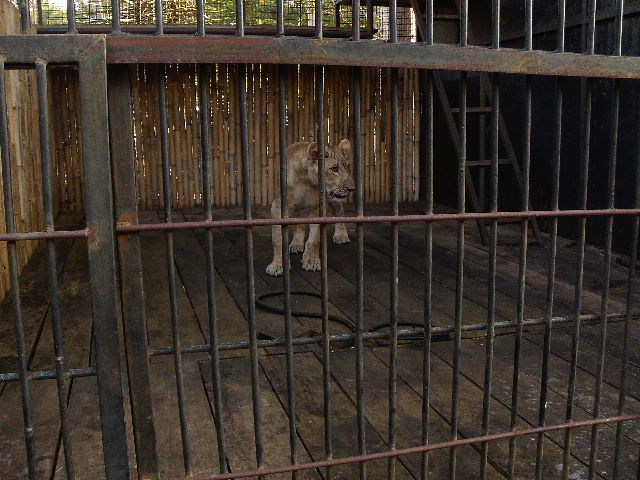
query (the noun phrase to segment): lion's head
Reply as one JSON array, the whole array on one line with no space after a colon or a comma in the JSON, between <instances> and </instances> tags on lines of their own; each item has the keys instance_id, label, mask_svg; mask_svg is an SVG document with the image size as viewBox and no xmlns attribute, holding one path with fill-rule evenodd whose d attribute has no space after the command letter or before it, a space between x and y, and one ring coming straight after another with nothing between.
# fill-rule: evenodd
<instances>
[{"instance_id":1,"label":"lion's head","mask_svg":"<svg viewBox=\"0 0 640 480\"><path fill-rule=\"evenodd\" d=\"M352 175L352 155L350 141L344 138L338 145L334 147L326 145L324 155L324 166L326 174L326 181L325 190L327 195L334 201L343 202L347 199L350 193L356 189ZM318 144L314 142L309 145L307 152L312 170L308 173L313 174L313 179L316 184L319 184L318 171L318 161L319 151Z\"/></svg>"}]
</instances>

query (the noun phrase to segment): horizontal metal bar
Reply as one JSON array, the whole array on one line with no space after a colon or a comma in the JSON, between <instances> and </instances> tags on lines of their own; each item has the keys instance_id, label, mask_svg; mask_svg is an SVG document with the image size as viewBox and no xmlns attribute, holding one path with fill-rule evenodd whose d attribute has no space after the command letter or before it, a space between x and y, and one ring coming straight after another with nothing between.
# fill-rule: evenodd
<instances>
[{"instance_id":1,"label":"horizontal metal bar","mask_svg":"<svg viewBox=\"0 0 640 480\"><path fill-rule=\"evenodd\" d=\"M195 35L197 31L197 24L172 24L163 26L163 35ZM129 25L123 24L119 32L137 35L152 35L156 33L156 25ZM314 37L316 33L315 27L309 26L284 26L284 35L303 37ZM245 35L254 36L276 36L276 25L262 25L260 26L245 26ZM76 29L79 34L112 34L112 28L109 24L102 25L78 25ZM207 35L235 35L235 26L206 25L204 30ZM324 27L323 31L325 38L348 38L351 34L351 28ZM37 27L38 34L68 34L66 23L57 25L42 25ZM361 29L361 38L371 38L367 29Z\"/></svg>"},{"instance_id":2,"label":"horizontal metal bar","mask_svg":"<svg viewBox=\"0 0 640 480\"><path fill-rule=\"evenodd\" d=\"M89 55L105 43L105 35L1 35L0 40L0 54L4 59L7 66L17 65L32 64L41 61L45 61L49 64L54 63L65 63L76 64L83 61Z\"/></svg>"},{"instance_id":3,"label":"horizontal metal bar","mask_svg":"<svg viewBox=\"0 0 640 480\"><path fill-rule=\"evenodd\" d=\"M581 428L610 423L616 423L640 420L640 414L620 416L579 421L534 428L512 431L476 437L465 438L444 442L402 449L367 454L363 455L313 462L305 464L291 465L282 467L266 468L253 471L230 473L205 477L189 477L189 480L226 480L239 478L260 477L264 478L265 476L304 470L319 469L334 466L359 463L427 452L513 438L541 434L568 429Z\"/></svg>"},{"instance_id":4,"label":"horizontal metal bar","mask_svg":"<svg viewBox=\"0 0 640 480\"><path fill-rule=\"evenodd\" d=\"M115 230L122 234L149 231L183 230L196 229L254 226L325 224L348 223L352 224L373 223L388 223L456 221L484 219L523 219L553 217L569 217L612 216L633 216L640 215L640 209L597 209L593 210L524 211L518 212L478 212L414 215L346 217L302 217L225 220L200 221L145 224L134 224L118 223ZM73 238L86 238L91 235L88 229L80 230L10 233L0 234L0 241L12 241Z\"/></svg>"},{"instance_id":5,"label":"horizontal metal bar","mask_svg":"<svg viewBox=\"0 0 640 480\"><path fill-rule=\"evenodd\" d=\"M226 351L247 349L249 345L248 341L218 344L218 351ZM323 336L296 337L291 340L294 345L305 345L322 343ZM258 348L278 347L286 345L286 339L281 338L266 340L259 340L257 344ZM385 339L390 337L390 333L386 331L369 331L362 334L362 340ZM193 345L183 348L182 353L201 353L210 351L210 344ZM409 337L423 336L423 329L404 329L398 331L398 338L403 339ZM332 335L328 337L330 343L350 341L355 339L355 333ZM149 348L149 356L170 355L175 351L170 347ZM432 327L431 331L434 336L447 335L454 332L454 326ZM462 332L483 331L487 329L487 323L464 325L460 328ZM518 325L516 321L504 321L494 323L494 329L514 328ZM543 318L524 320L521 325L525 327L542 325L547 321ZM575 316L559 316L552 319L553 324L571 323L575 320ZM623 312L609 314L607 318L608 322L623 321L627 314ZM581 322L597 321L601 318L599 314L586 314L579 317ZM632 314L632 318L640 319L640 312Z\"/></svg>"},{"instance_id":6,"label":"horizontal metal bar","mask_svg":"<svg viewBox=\"0 0 640 480\"><path fill-rule=\"evenodd\" d=\"M422 43L392 43L368 40L358 41L325 40L285 37L280 38L260 37L210 37L202 38L177 36L169 37L107 37L107 62L112 63L253 63L304 64L367 66L472 71L549 75L619 78L640 78L640 57L625 57L501 49L471 46L463 47L443 44L429 45Z\"/></svg>"},{"instance_id":7,"label":"horizontal metal bar","mask_svg":"<svg viewBox=\"0 0 640 480\"><path fill-rule=\"evenodd\" d=\"M53 239L76 238L85 238L89 236L89 232L86 228L82 230L62 231L29 232L19 233L4 233L0 234L0 241L9 241L30 240Z\"/></svg>"},{"instance_id":8,"label":"horizontal metal bar","mask_svg":"<svg viewBox=\"0 0 640 480\"><path fill-rule=\"evenodd\" d=\"M94 376L96 375L96 370L93 366L88 368L69 369L64 372L64 376L68 378ZM31 371L27 372L28 378L35 380L41 380L56 379L56 370L41 370L39 371ZM20 379L18 372L12 372L10 373L0 373L0 382L17 381Z\"/></svg>"},{"instance_id":9,"label":"horizontal metal bar","mask_svg":"<svg viewBox=\"0 0 640 480\"><path fill-rule=\"evenodd\" d=\"M482 219L521 219L553 217L624 216L635 216L640 215L640 209L596 209L592 210L571 210L500 212L475 212L411 215L369 216L317 217L297 217L224 220L144 224L118 224L116 228L118 233L126 233L150 231L183 230L209 228L286 225L328 224L346 223L350 224L383 223L458 221Z\"/></svg>"}]
</instances>

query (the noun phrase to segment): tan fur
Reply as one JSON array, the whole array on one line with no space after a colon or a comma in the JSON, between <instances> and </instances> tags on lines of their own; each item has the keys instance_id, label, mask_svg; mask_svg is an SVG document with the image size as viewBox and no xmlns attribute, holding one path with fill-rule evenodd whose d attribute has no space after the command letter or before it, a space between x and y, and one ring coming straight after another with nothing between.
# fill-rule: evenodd
<instances>
[{"instance_id":1,"label":"tan fur","mask_svg":"<svg viewBox=\"0 0 640 480\"><path fill-rule=\"evenodd\" d=\"M289 215L294 217L319 215L319 192L318 147L317 143L299 142L290 146L287 150L288 169L287 174L287 192ZM344 215L342 204L355 188L352 176L352 158L350 142L345 139L336 147L326 146L325 151L326 193L329 206L333 215L338 217ZM309 235L305 244L306 227L302 225L295 226L295 233L290 245L290 253L303 253L302 266L305 270L314 271L320 270L319 246L319 225L314 224L309 227ZM276 276L283 275L281 226L272 226L273 260L266 270L269 275ZM345 224L336 224L333 239L334 243L341 244L350 242ZM273 218L281 218L281 201L278 195L273 201L271 211Z\"/></svg>"}]
</instances>

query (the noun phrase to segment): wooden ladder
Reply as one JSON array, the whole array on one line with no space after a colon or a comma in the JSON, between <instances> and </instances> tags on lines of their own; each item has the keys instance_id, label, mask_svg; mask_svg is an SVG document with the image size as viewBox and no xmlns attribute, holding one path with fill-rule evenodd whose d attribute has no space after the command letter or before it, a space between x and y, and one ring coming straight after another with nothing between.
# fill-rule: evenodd
<instances>
[{"instance_id":1,"label":"wooden ladder","mask_svg":"<svg viewBox=\"0 0 640 480\"><path fill-rule=\"evenodd\" d=\"M450 103L441 77L438 72L433 72L434 85L445 116L448 130L457 156L459 156L459 133L454 114L459 113L459 108L453 108ZM523 177L514 148L508 133L502 114L499 113L499 134L501 149L505 154L505 158L499 159L497 164L512 167L521 193L523 188ZM471 168L491 166L491 160L485 159L466 161L465 174L467 193L474 210L478 212L483 211L473 177ZM492 88L489 76L485 73L480 73L480 84L479 88L480 94L486 101L488 106L473 106L467 107L467 114L490 115L494 108L490 105L492 99L490 94ZM410 0L416 19L418 42L426 37L426 15L421 6L426 0ZM481 243L486 245L486 229L489 221L477 221ZM536 220L532 218L531 222L533 235L537 243L541 245L541 237ZM498 223L519 223L521 220L505 220ZM469 39L473 38L470 27L468 33ZM455 0L455 4L459 14L459 2Z\"/></svg>"}]
</instances>

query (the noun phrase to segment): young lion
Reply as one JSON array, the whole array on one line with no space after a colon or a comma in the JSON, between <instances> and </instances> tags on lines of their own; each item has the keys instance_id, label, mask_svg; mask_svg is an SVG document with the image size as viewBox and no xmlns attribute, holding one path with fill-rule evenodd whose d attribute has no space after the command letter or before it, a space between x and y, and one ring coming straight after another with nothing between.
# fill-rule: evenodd
<instances>
[{"instance_id":1,"label":"young lion","mask_svg":"<svg viewBox=\"0 0 640 480\"><path fill-rule=\"evenodd\" d=\"M299 142L290 146L287 150L288 167L287 186L288 208L291 216L319 216L319 184L318 161L319 150L317 143ZM326 193L333 216L344 216L342 204L355 188L352 176L352 159L350 141L344 138L337 147L326 146L324 163L326 175ZM308 240L304 242L306 227L302 225L297 225L293 239L290 245L290 252L295 253L303 252L302 267L309 271L317 271L321 269L319 254L319 224L310 225ZM269 275L278 276L283 274L282 255L282 244L281 225L272 226L273 260L266 270ZM341 244L350 242L345 224L336 224L333 239L334 243ZM271 212L273 218L281 218L281 202L278 196L272 203Z\"/></svg>"}]
</instances>

